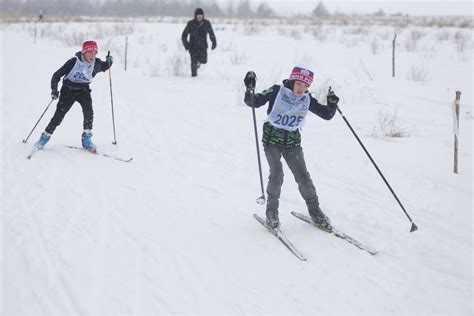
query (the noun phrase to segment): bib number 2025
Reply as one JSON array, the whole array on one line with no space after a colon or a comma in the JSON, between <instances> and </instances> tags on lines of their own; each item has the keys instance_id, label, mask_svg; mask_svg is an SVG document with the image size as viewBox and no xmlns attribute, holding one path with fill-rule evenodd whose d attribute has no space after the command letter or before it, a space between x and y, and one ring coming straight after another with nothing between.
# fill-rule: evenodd
<instances>
[{"instance_id":1,"label":"bib number 2025","mask_svg":"<svg viewBox=\"0 0 474 316\"><path fill-rule=\"evenodd\" d=\"M304 117L303 116L299 116L291 115L292 116L278 114L277 117L277 118L274 123L279 124L277 125L292 127L298 127L299 123L300 124Z\"/></svg>"}]
</instances>

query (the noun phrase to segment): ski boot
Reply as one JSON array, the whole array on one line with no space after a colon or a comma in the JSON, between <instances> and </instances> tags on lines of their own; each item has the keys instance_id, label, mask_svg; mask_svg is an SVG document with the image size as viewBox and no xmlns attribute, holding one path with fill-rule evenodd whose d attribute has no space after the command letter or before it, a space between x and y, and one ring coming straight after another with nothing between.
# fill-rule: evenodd
<instances>
[{"instance_id":1,"label":"ski boot","mask_svg":"<svg viewBox=\"0 0 474 316\"><path fill-rule=\"evenodd\" d=\"M317 225L320 226L325 229L331 231L332 229L331 222L330 224L330 219L322 212L320 208L315 209L317 210L310 210L309 213L313 222Z\"/></svg>"},{"instance_id":2,"label":"ski boot","mask_svg":"<svg viewBox=\"0 0 474 316\"><path fill-rule=\"evenodd\" d=\"M35 143L35 147L39 150L42 150L46 144L49 140L51 136L51 134L50 134L45 131L45 132L42 133L39 140Z\"/></svg>"},{"instance_id":3,"label":"ski boot","mask_svg":"<svg viewBox=\"0 0 474 316\"><path fill-rule=\"evenodd\" d=\"M279 228L280 226L279 216L278 215L278 211L267 211L266 214L266 223L270 228L275 229Z\"/></svg>"},{"instance_id":4,"label":"ski boot","mask_svg":"<svg viewBox=\"0 0 474 316\"><path fill-rule=\"evenodd\" d=\"M87 150L92 152L96 152L97 147L96 146L91 140L92 134L90 130L85 130L82 134L81 141L82 139L82 144L83 148Z\"/></svg>"}]
</instances>

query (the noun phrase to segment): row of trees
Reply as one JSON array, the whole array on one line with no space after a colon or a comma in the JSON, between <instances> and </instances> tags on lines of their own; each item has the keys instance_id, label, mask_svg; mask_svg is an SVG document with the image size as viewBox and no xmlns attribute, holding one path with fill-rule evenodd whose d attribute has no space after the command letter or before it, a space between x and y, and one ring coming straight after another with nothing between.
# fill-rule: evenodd
<instances>
[{"instance_id":1,"label":"row of trees","mask_svg":"<svg viewBox=\"0 0 474 316\"><path fill-rule=\"evenodd\" d=\"M319 2L319 3L314 9L311 14L316 17L320 17L339 16L344 16L344 14L340 12L332 13L329 11L323 2ZM385 17L387 14L381 9L380 9L376 11L368 15L378 17ZM402 16L402 13L397 13L390 15L393 16Z\"/></svg>"},{"instance_id":2,"label":"row of trees","mask_svg":"<svg viewBox=\"0 0 474 316\"><path fill-rule=\"evenodd\" d=\"M238 2L229 2L228 6L223 8L217 4L216 0L106 0L0 0L1 13L6 14L27 15L36 14L42 8L46 8L46 14L53 15L81 16L189 16L193 14L195 8L202 7L207 15L211 16L232 17L270 17L275 15L274 10L265 2L260 3L256 8L251 7L250 0L241 0ZM342 15L339 13L332 14L321 0L312 12L313 16L320 17L326 17L334 15ZM384 11L380 10L372 14L375 16L385 16Z\"/></svg>"},{"instance_id":3,"label":"row of trees","mask_svg":"<svg viewBox=\"0 0 474 316\"><path fill-rule=\"evenodd\" d=\"M232 17L269 17L274 15L273 9L265 2L260 4L255 8L252 7L249 0L241 0L235 3L230 3L225 9L217 4L216 0L187 0L183 1L165 0L54 0L0 0L0 5L2 14L7 14L26 15L37 14L41 8L46 8L46 15L90 16L192 16L195 8L202 7L207 15L213 16Z\"/></svg>"}]
</instances>

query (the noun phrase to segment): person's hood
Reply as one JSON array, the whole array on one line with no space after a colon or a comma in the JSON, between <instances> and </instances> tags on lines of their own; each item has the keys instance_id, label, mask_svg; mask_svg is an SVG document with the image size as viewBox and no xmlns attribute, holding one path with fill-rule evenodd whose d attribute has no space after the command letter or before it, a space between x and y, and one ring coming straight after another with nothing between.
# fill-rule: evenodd
<instances>
[{"instance_id":1,"label":"person's hood","mask_svg":"<svg viewBox=\"0 0 474 316\"><path fill-rule=\"evenodd\" d=\"M194 13L194 17L196 20L197 15L202 14L204 18L204 12L202 8L196 8Z\"/></svg>"}]
</instances>

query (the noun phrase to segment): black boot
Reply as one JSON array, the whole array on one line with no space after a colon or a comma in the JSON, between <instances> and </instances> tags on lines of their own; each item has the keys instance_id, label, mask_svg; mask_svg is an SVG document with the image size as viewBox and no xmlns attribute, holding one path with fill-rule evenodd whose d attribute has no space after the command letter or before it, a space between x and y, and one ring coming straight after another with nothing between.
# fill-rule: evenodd
<instances>
[{"instance_id":1,"label":"black boot","mask_svg":"<svg viewBox=\"0 0 474 316\"><path fill-rule=\"evenodd\" d=\"M325 228L330 229L332 228L329 218L323 213L319 207L317 209L309 210L309 213L314 223Z\"/></svg>"},{"instance_id":2,"label":"black boot","mask_svg":"<svg viewBox=\"0 0 474 316\"><path fill-rule=\"evenodd\" d=\"M273 211L267 210L266 213L266 222L269 227L273 229L279 228L280 227L280 223L279 218L278 211Z\"/></svg>"}]
</instances>

